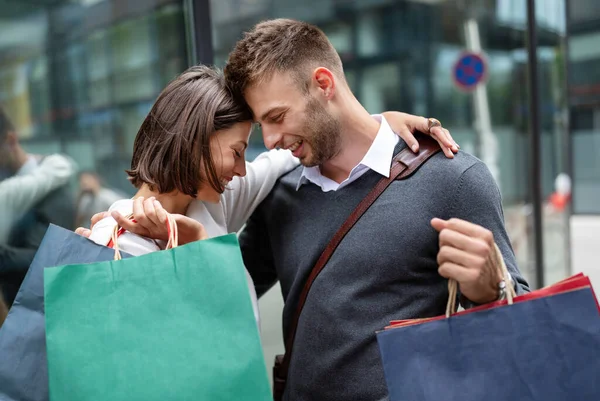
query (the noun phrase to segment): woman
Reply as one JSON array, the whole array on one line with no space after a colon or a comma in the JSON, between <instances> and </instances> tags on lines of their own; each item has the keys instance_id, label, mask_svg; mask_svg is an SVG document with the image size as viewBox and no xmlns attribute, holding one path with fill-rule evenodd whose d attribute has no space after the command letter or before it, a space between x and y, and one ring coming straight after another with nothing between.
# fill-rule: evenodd
<instances>
[{"instance_id":1,"label":"woman","mask_svg":"<svg viewBox=\"0 0 600 401\"><path fill-rule=\"evenodd\" d=\"M110 207L111 217L105 217L93 226L90 238L100 244L108 244L116 223L128 231L119 237L119 248L135 256L165 248L167 237L167 213L171 214L177 223L180 244L239 231L255 209L270 191L279 177L299 164L288 151L273 150L264 153L251 163L245 163L244 153L248 146L252 120L251 111L241 102L236 102L227 88L223 76L213 68L197 66L189 69L174 80L162 91L142 125L135 140L131 169L127 174L138 191L134 198L117 201ZM401 118L400 113L391 113L390 123L397 132L406 132L402 136L408 142L415 141L403 121L399 124L395 118ZM257 299L251 277L246 274L257 321L258 317ZM455 145L450 136L438 141L448 147ZM132 214L135 222L123 217ZM79 233L87 236L86 230L78 229Z\"/></svg>"}]
</instances>

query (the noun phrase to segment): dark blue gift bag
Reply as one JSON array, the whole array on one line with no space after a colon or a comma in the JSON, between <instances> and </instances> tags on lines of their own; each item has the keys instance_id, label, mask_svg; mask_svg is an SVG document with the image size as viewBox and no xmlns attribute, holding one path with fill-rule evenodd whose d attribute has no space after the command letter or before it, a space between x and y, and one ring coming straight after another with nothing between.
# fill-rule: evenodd
<instances>
[{"instance_id":1,"label":"dark blue gift bag","mask_svg":"<svg viewBox=\"0 0 600 401\"><path fill-rule=\"evenodd\" d=\"M600 315L596 298L587 277L579 276L551 287L516 297L512 305L507 305L505 301L459 313L449 318L441 317L420 321L400 321L377 334L378 342L391 401L489 401L524 400L549 401L582 400L600 401Z\"/></svg>"},{"instance_id":2,"label":"dark blue gift bag","mask_svg":"<svg viewBox=\"0 0 600 401\"><path fill-rule=\"evenodd\" d=\"M0 401L45 401L49 400L45 331L44 304L44 268L70 264L91 263L112 260L114 256L114 250L96 244L89 240L70 231L54 225L50 225L16 297L15 301L0 331ZM121 252L122 258L131 256Z\"/></svg>"}]
</instances>

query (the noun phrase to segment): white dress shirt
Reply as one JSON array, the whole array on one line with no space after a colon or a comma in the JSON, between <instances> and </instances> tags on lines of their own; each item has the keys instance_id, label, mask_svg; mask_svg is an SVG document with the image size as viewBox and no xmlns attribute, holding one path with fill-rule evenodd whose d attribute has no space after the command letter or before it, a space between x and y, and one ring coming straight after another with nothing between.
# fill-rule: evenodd
<instances>
[{"instance_id":1,"label":"white dress shirt","mask_svg":"<svg viewBox=\"0 0 600 401\"><path fill-rule=\"evenodd\" d=\"M359 164L352 169L349 176L345 180L340 183L322 175L318 166L310 167L304 167L296 189L298 189L309 181L320 187L323 192L335 191L353 182L369 170L373 170L383 176L389 177L391 169L391 164L394 154L395 147L399 141L399 137L395 134L384 117L381 115L373 115L372 117L381 123L377 135L369 149Z\"/></svg>"},{"instance_id":2,"label":"white dress shirt","mask_svg":"<svg viewBox=\"0 0 600 401\"><path fill-rule=\"evenodd\" d=\"M280 176L296 167L300 163L286 150L273 150L259 155L252 163L246 163L246 177L234 177L220 198L220 202L212 203L196 200L192 201L185 215L203 224L209 237L214 237L236 232L242 228L248 218L256 208L269 193ZM164 249L166 244L161 241L156 241L127 232L119 236L119 248L125 252L135 256ZM107 217L94 225L90 239L101 245L107 245L117 222L111 217ZM133 212L133 199L123 199L116 202L111 206L110 211L116 210L125 216ZM246 275L256 321L260 325L257 298L253 282L247 270Z\"/></svg>"}]
</instances>

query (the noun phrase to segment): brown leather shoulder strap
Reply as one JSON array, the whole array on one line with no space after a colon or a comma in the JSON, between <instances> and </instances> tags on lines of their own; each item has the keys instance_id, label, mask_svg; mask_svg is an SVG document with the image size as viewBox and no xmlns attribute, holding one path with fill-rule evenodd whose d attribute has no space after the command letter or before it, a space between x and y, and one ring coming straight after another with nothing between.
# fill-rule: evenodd
<instances>
[{"instance_id":1,"label":"brown leather shoulder strap","mask_svg":"<svg viewBox=\"0 0 600 401\"><path fill-rule=\"evenodd\" d=\"M285 345L286 352L281 367L283 374L287 377L298 321L313 282L323 269L334 252L345 236L359 219L394 180L401 180L409 177L426 161L441 150L439 144L429 136L417 132L416 137L419 141L420 150L418 154L413 153L408 147L399 152L393 159L389 178L383 177L360 203L334 235L319 258L312 270L302 290Z\"/></svg>"}]
</instances>

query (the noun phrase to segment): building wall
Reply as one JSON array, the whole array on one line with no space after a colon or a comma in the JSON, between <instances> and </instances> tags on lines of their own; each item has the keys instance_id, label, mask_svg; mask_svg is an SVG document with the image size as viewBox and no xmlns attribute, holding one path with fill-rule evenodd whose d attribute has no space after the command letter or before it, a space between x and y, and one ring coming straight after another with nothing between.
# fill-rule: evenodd
<instances>
[{"instance_id":1,"label":"building wall","mask_svg":"<svg viewBox=\"0 0 600 401\"><path fill-rule=\"evenodd\" d=\"M573 166L573 211L577 214L600 214L600 146L600 45L600 2L592 0L570 0L569 5L569 96L572 140Z\"/></svg>"},{"instance_id":2,"label":"building wall","mask_svg":"<svg viewBox=\"0 0 600 401\"><path fill-rule=\"evenodd\" d=\"M19 135L28 152L45 154L61 151L73 158L81 170L96 170L109 185L131 195L133 188L127 180L124 171L130 164L134 138L142 121L160 90L188 65L184 14L182 0L153 0L141 2L133 0L112 0L76 2L67 2L45 7L40 2L0 0L0 102L16 126Z\"/></svg>"}]
</instances>

